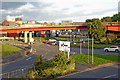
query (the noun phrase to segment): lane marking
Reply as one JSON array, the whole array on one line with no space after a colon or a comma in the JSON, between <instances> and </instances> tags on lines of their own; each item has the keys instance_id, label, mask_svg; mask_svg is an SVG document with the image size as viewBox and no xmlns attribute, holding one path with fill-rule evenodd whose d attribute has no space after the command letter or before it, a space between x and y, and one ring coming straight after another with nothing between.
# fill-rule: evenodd
<instances>
[{"instance_id":1,"label":"lane marking","mask_svg":"<svg viewBox=\"0 0 120 80\"><path fill-rule=\"evenodd\" d=\"M27 60L31 59L31 57L30 57L25 60Z\"/></svg>"},{"instance_id":2,"label":"lane marking","mask_svg":"<svg viewBox=\"0 0 120 80\"><path fill-rule=\"evenodd\" d=\"M114 75L111 75L103 77L104 78L109 78L115 76L117 76L117 74L112 74Z\"/></svg>"}]
</instances>

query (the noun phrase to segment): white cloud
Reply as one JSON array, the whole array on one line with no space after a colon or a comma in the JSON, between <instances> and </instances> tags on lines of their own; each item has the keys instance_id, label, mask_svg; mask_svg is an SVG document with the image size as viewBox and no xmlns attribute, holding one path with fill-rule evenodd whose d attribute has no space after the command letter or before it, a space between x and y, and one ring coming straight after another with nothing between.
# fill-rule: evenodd
<instances>
[{"instance_id":1,"label":"white cloud","mask_svg":"<svg viewBox=\"0 0 120 80\"><path fill-rule=\"evenodd\" d=\"M70 20L68 19L75 21L84 21L88 18L101 18L107 16L112 16L112 15L117 13L118 1L120 0L46 0L48 1L44 0L38 0L40 1L35 3L29 2L27 4L23 5L20 7L13 10L8 10L10 9L3 11L5 10L1 11L6 13L4 14L16 14L25 16L23 17L23 21L25 17L26 19L24 20L35 19L41 21L60 21L64 19L66 20Z\"/></svg>"},{"instance_id":2,"label":"white cloud","mask_svg":"<svg viewBox=\"0 0 120 80\"><path fill-rule=\"evenodd\" d=\"M18 9L22 10L23 9L27 9L34 8L34 6L29 3L28 3L24 5L18 8Z\"/></svg>"}]
</instances>

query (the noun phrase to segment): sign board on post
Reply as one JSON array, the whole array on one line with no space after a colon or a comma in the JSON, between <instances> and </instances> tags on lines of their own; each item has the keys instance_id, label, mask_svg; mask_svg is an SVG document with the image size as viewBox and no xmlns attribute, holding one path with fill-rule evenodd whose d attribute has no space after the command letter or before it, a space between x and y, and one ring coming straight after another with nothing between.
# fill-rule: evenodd
<instances>
[{"instance_id":1,"label":"sign board on post","mask_svg":"<svg viewBox=\"0 0 120 80\"><path fill-rule=\"evenodd\" d=\"M70 42L66 41L59 41L59 50L61 51L68 52L68 60L69 58L70 46Z\"/></svg>"},{"instance_id":2,"label":"sign board on post","mask_svg":"<svg viewBox=\"0 0 120 80\"><path fill-rule=\"evenodd\" d=\"M59 50L61 51L70 52L70 42L68 41L59 41Z\"/></svg>"}]
</instances>

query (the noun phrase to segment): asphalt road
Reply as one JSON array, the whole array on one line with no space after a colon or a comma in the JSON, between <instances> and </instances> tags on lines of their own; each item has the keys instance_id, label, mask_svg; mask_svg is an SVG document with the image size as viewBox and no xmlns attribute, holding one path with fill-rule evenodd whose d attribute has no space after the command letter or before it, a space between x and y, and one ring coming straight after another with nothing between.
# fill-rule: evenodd
<instances>
[{"instance_id":1,"label":"asphalt road","mask_svg":"<svg viewBox=\"0 0 120 80\"><path fill-rule=\"evenodd\" d=\"M25 58L11 63L7 64L3 64L2 67L2 73L4 73L16 70L26 68L32 67L34 64L35 58L36 60L36 55L32 55L28 57L25 57Z\"/></svg>"},{"instance_id":2,"label":"asphalt road","mask_svg":"<svg viewBox=\"0 0 120 80\"><path fill-rule=\"evenodd\" d=\"M80 72L75 74L72 74L61 78L79 78L80 79L80 78L83 79L83 78L86 78L86 80L87 80L89 79L92 80L92 78L95 78L96 80L103 80L106 79L109 80L108 78L116 78L112 80L120 80L120 78L119 78L120 74L118 74L119 69L120 70L120 62L119 65L118 64L112 65L112 66L102 67L103 68L95 69L95 70L86 71L86 72ZM119 79L118 79L119 78ZM94 79L93 80L94 80Z\"/></svg>"},{"instance_id":3,"label":"asphalt road","mask_svg":"<svg viewBox=\"0 0 120 80\"><path fill-rule=\"evenodd\" d=\"M4 73L12 71L19 69L25 68L29 68L29 67L33 66L34 63L37 55L42 55L44 59L48 59L53 58L58 51L58 46L53 46L48 44L44 44L39 42L33 45L32 46L34 50L35 48L36 52L35 51L34 55L32 55L21 60L16 61L11 63L2 65L2 73ZM120 53L110 52L107 53L102 50L104 49L94 49L94 53L97 54L106 54L110 55L109 54L113 55L117 55ZM79 53L79 48L73 47L71 47L71 50L74 54L74 52ZM82 52L85 53L87 53L87 48L82 48Z\"/></svg>"},{"instance_id":4,"label":"asphalt road","mask_svg":"<svg viewBox=\"0 0 120 80\"><path fill-rule=\"evenodd\" d=\"M120 55L120 51L119 53L115 52L104 52L104 49L95 49L93 50L94 54L98 54L107 55ZM78 53L80 53L80 48L78 47L71 47L71 51ZM87 54L88 52L88 48L81 48L82 50L83 55L84 53ZM92 49L90 47L89 52L90 53L92 53Z\"/></svg>"}]
</instances>

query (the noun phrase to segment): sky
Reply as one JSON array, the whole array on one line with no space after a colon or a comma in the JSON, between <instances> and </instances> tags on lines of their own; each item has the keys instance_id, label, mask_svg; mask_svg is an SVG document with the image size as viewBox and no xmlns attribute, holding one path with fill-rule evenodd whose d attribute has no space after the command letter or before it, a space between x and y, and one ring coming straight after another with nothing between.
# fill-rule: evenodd
<instances>
[{"instance_id":1,"label":"sky","mask_svg":"<svg viewBox=\"0 0 120 80\"><path fill-rule=\"evenodd\" d=\"M100 18L108 16L112 16L114 14L118 13L118 3L120 0L33 0L35 1L31 0L1 0L0 5L0 14L2 18L0 18L1 21L6 20L6 15L8 15L22 18L23 21L32 20L34 20L42 22L61 22L61 20L72 20L74 22L83 22L87 19L98 18Z\"/></svg>"}]
</instances>

